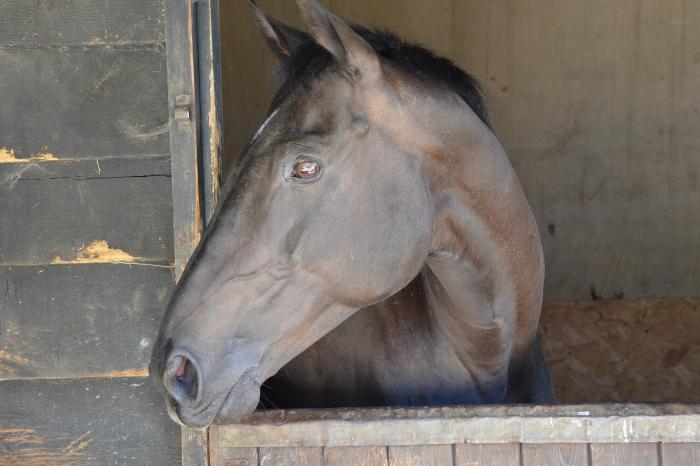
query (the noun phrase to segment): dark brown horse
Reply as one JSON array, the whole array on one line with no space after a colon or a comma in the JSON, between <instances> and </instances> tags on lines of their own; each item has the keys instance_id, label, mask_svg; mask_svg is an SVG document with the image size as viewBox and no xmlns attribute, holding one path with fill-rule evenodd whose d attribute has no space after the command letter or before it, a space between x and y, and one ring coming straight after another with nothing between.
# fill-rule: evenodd
<instances>
[{"instance_id":1,"label":"dark brown horse","mask_svg":"<svg viewBox=\"0 0 700 466\"><path fill-rule=\"evenodd\" d=\"M258 24L281 63L284 81L264 124L246 148L237 171L228 177L222 202L169 303L152 359L151 374L165 390L168 408L174 420L195 427L241 420L259 405L261 386L271 407L308 407L526 402L550 402L553 391L535 338L542 298L544 263L537 226L509 160L490 128L476 82L449 61L391 35L349 26L312 0L297 0L311 35L278 23L252 4Z\"/></svg>"}]
</instances>

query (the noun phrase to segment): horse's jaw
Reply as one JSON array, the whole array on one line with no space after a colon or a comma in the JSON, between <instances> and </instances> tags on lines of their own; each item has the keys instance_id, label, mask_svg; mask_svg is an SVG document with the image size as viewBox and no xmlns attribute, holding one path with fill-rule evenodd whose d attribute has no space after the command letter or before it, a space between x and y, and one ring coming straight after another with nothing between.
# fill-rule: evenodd
<instances>
[{"instance_id":1,"label":"horse's jaw","mask_svg":"<svg viewBox=\"0 0 700 466\"><path fill-rule=\"evenodd\" d=\"M171 419L179 425L194 429L201 430L208 428L212 423L223 424L233 424L242 422L254 412L258 405L260 397L260 384L251 372L246 373L235 381L229 391L224 392L224 396L212 400L201 409L195 412L182 413L180 408L169 396L166 400L167 413Z\"/></svg>"},{"instance_id":2,"label":"horse's jaw","mask_svg":"<svg viewBox=\"0 0 700 466\"><path fill-rule=\"evenodd\" d=\"M240 423L250 416L259 404L260 394L260 384L252 377L244 375L231 389L225 399L215 419L217 423L224 424L229 424Z\"/></svg>"}]
</instances>

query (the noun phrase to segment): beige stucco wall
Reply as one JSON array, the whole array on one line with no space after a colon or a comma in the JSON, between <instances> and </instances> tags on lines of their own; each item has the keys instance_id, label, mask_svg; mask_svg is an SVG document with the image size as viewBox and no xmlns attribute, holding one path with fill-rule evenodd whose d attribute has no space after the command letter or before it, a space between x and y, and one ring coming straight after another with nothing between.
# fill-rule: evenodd
<instances>
[{"instance_id":1,"label":"beige stucco wall","mask_svg":"<svg viewBox=\"0 0 700 466\"><path fill-rule=\"evenodd\" d=\"M592 286L603 298L623 293L625 297L700 297L700 27L700 2L685 0L378 0L323 0L339 16L368 26L389 28L452 59L479 78L485 89L496 131L512 159L540 225L547 259L546 299L590 299ZM263 118L273 87L268 77L274 61L254 25L244 0L222 2L222 24L226 160L231 163ZM293 0L260 1L271 14L298 27L300 23Z\"/></svg>"}]
</instances>

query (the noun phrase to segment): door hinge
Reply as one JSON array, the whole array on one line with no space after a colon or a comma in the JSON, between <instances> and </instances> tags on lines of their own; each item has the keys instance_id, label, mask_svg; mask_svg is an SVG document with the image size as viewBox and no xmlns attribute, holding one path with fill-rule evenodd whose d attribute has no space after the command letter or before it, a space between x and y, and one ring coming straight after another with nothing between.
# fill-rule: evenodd
<instances>
[{"instance_id":1,"label":"door hinge","mask_svg":"<svg viewBox=\"0 0 700 466\"><path fill-rule=\"evenodd\" d=\"M191 95L177 95L175 99L174 112L173 116L179 130L188 131L192 128L192 99Z\"/></svg>"}]
</instances>

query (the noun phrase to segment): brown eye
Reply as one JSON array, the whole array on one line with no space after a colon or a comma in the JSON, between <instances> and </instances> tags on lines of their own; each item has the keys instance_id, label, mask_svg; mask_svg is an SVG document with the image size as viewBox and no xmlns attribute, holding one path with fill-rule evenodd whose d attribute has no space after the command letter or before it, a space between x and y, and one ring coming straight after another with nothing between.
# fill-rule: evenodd
<instances>
[{"instance_id":1,"label":"brown eye","mask_svg":"<svg viewBox=\"0 0 700 466\"><path fill-rule=\"evenodd\" d=\"M317 162L309 160L299 160L293 165L291 176L294 178L301 180L312 180L318 177L321 171L321 167Z\"/></svg>"}]
</instances>

